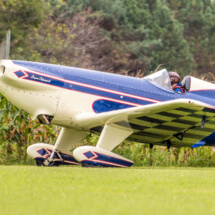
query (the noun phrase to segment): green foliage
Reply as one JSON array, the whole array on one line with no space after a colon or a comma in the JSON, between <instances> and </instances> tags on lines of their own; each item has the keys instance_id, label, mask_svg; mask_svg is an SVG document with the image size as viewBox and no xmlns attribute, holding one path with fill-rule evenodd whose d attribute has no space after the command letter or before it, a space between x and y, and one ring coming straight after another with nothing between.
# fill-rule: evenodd
<instances>
[{"instance_id":1,"label":"green foliage","mask_svg":"<svg viewBox=\"0 0 215 215\"><path fill-rule=\"evenodd\" d=\"M153 167L160 166L158 167L164 166L168 167L172 166L179 167L191 166L196 167L215 167L215 155L210 147L202 147L194 149L188 148L180 148L182 149L173 148L168 151L166 148L167 147L155 146L152 151L147 144L136 143L127 141L124 141L120 146L115 149L115 153L119 154L125 157L134 161L135 162L134 166L155 166Z\"/></svg>"},{"instance_id":2,"label":"green foliage","mask_svg":"<svg viewBox=\"0 0 215 215\"><path fill-rule=\"evenodd\" d=\"M0 134L1 132L0 139L0 164L25 163L32 162L27 156L27 147L32 144L38 142L44 142L52 144L56 141L56 138L59 132L59 128L55 126L41 126L35 121L31 120L27 113L21 110L19 110L8 102L4 97L1 97L0 108Z\"/></svg>"},{"instance_id":3,"label":"green foliage","mask_svg":"<svg viewBox=\"0 0 215 215\"><path fill-rule=\"evenodd\" d=\"M214 22L215 24L215 5L214 1L207 0L203 1L195 0L188 1L184 0L183 1L179 0L174 1L171 0L167 1L169 6L174 13L175 18L181 23L183 24L184 30L184 37L189 42L190 50L194 57L195 67L199 74L210 72L214 72L214 68L215 52L215 45L214 41L215 37L215 30L214 32L215 27Z\"/></svg>"},{"instance_id":4,"label":"green foliage","mask_svg":"<svg viewBox=\"0 0 215 215\"><path fill-rule=\"evenodd\" d=\"M12 52L16 52L16 50L19 46L23 47L25 40L28 35L29 30L33 27L37 27L43 20L44 16L45 5L43 0L30 0L32 1L24 0L11 0L7 1L3 0L4 1L0 1L0 39L4 37L7 30L10 29L12 33Z\"/></svg>"},{"instance_id":5,"label":"green foliage","mask_svg":"<svg viewBox=\"0 0 215 215\"><path fill-rule=\"evenodd\" d=\"M162 64L171 70L177 70L181 73L190 73L194 67L192 54L190 53L188 44L183 35L183 25L174 18L170 9L161 1L124 0L118 1L84 0L86 1L67 1L67 11L69 7L73 10L72 14L85 11L90 9L91 12L88 17L90 18L95 17L99 18L98 26L109 33L104 35L109 38L109 52L105 53L103 50L103 55L99 57L105 59L98 65L99 69L110 57L112 60L105 69L113 68L113 71L120 71L132 69L141 69L145 72L153 70L160 64Z\"/></svg>"},{"instance_id":6,"label":"green foliage","mask_svg":"<svg viewBox=\"0 0 215 215\"><path fill-rule=\"evenodd\" d=\"M31 1L11 0L0 2L0 40L5 34L6 30L10 28L12 31L12 58L21 59L32 60L91 68L95 68L101 70L111 70L113 72L124 73L129 70L142 70L143 74L155 69L160 64L170 70L176 70L183 75L190 74L195 68L199 73L210 72L214 71L215 49L214 27L215 19L215 3L209 0L203 1L193 0L189 1L183 0L178 0L174 1L170 0L100 0L35 0Z\"/></svg>"}]
</instances>

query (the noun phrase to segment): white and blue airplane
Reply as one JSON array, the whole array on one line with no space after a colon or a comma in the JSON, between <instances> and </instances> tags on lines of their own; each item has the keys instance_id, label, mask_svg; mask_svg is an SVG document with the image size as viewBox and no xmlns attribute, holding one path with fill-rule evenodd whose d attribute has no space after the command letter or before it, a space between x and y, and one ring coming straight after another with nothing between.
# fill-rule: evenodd
<instances>
[{"instance_id":1,"label":"white and blue airplane","mask_svg":"<svg viewBox=\"0 0 215 215\"><path fill-rule=\"evenodd\" d=\"M177 93L172 90L168 71L164 69L143 78L137 78L114 74L51 64L12 60L0 60L0 92L17 107L28 112L33 119L37 119L44 124L54 124L62 127L61 131L55 145L39 143L28 146L27 153L36 160L37 165L49 166L63 164L82 164L82 166L125 167L130 167L134 162L111 151L126 139L147 144L171 147L184 147L215 146L215 85L211 83L189 76L185 77L182 83L186 93ZM78 146L73 152L69 151L81 142L89 133L101 134L96 146Z\"/></svg>"}]
</instances>

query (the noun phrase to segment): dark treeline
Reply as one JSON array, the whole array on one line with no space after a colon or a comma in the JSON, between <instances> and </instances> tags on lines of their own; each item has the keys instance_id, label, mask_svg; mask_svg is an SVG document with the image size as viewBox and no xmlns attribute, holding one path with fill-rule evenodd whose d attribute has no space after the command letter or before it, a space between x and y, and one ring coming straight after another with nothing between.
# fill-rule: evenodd
<instances>
[{"instance_id":1,"label":"dark treeline","mask_svg":"<svg viewBox=\"0 0 215 215\"><path fill-rule=\"evenodd\" d=\"M200 75L208 73L213 73L215 68L214 60L215 56L215 1L207 0L105 0L2 0L0 3L0 40L3 38L7 30L11 29L12 35L11 58L62 64L113 72L118 73L125 73L128 71L142 71L142 75L148 73L156 68L160 64L169 70L174 70L183 75L195 73Z\"/></svg>"}]
</instances>

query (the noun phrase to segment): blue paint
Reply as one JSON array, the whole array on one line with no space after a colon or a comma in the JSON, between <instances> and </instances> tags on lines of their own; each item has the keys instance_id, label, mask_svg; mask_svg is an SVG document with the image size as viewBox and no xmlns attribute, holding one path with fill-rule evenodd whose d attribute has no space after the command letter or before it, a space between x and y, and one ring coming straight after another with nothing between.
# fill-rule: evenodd
<instances>
[{"instance_id":1,"label":"blue paint","mask_svg":"<svg viewBox=\"0 0 215 215\"><path fill-rule=\"evenodd\" d=\"M131 165L134 163L123 160L113 157L107 155L101 154L97 152L94 153L98 156L98 157L94 159L99 161L100 160L109 162L118 164L123 165Z\"/></svg>"},{"instance_id":2,"label":"blue paint","mask_svg":"<svg viewBox=\"0 0 215 215\"><path fill-rule=\"evenodd\" d=\"M57 153L55 153L54 158L55 159L61 159L62 157L63 161L62 163L66 162L67 161L73 162L79 164L79 162L71 155L66 154L62 153L59 153L61 157L59 157ZM46 150L43 148L37 151L41 156L43 156L43 157L38 157L37 156L36 160L44 160L44 159L44 155L51 155L52 151L48 149ZM61 161L56 161L59 162L61 163ZM49 154L48 152L49 150Z\"/></svg>"},{"instance_id":3,"label":"blue paint","mask_svg":"<svg viewBox=\"0 0 215 215\"><path fill-rule=\"evenodd\" d=\"M91 160L86 160L81 163L93 164L91 165L96 166L110 167L117 167L114 165L106 164L98 162L90 161ZM129 167L129 166L128 165L128 167Z\"/></svg>"},{"instance_id":4,"label":"blue paint","mask_svg":"<svg viewBox=\"0 0 215 215\"><path fill-rule=\"evenodd\" d=\"M191 146L191 148L195 148L205 145L206 141L201 140L201 141L198 142Z\"/></svg>"},{"instance_id":5,"label":"blue paint","mask_svg":"<svg viewBox=\"0 0 215 215\"><path fill-rule=\"evenodd\" d=\"M114 167L117 165L121 165L129 167L134 164L131 162L114 157L103 154L97 152L93 152L89 151L83 154L89 159L91 158L91 160L83 160L82 163L86 163L95 165L96 166ZM103 163L103 162L107 162L108 163Z\"/></svg>"},{"instance_id":6,"label":"blue paint","mask_svg":"<svg viewBox=\"0 0 215 215\"><path fill-rule=\"evenodd\" d=\"M41 63L30 62L20 61L12 61L16 64L27 68L45 74L40 76L50 75L55 77L77 82L81 84L87 84L92 86L99 87L104 89L109 90L130 94L132 96L124 96L122 102L128 102L143 105L148 104L144 100L137 98L133 97L138 96L143 98L149 98L155 100L162 101L166 101L183 98L186 99L192 99L200 101L215 106L215 100L213 99L209 99L210 95L214 98L214 90L199 91L193 92L189 92L185 94L174 93L173 91L162 88L155 85L144 79L130 77L126 76L107 73L89 70L70 67L49 64ZM93 89L86 86L75 85L75 84L72 85L62 81L54 80L52 77L50 83L44 81L34 80L40 82L44 84L50 84L50 85L80 92L101 96L112 99L116 99L120 101L120 95L113 92L106 92L103 90L97 89ZM26 79L33 80L33 77L25 78ZM22 75L19 70L18 75Z\"/></svg>"},{"instance_id":7,"label":"blue paint","mask_svg":"<svg viewBox=\"0 0 215 215\"><path fill-rule=\"evenodd\" d=\"M25 79L34 81L47 84L59 87L63 87L64 86L64 82L59 80L53 79L55 78L51 78L41 75L33 74L29 72L26 72L29 76L25 78Z\"/></svg>"},{"instance_id":8,"label":"blue paint","mask_svg":"<svg viewBox=\"0 0 215 215\"><path fill-rule=\"evenodd\" d=\"M35 160L39 160L44 161L44 158L42 157L38 157L36 158L35 159Z\"/></svg>"},{"instance_id":9,"label":"blue paint","mask_svg":"<svg viewBox=\"0 0 215 215\"><path fill-rule=\"evenodd\" d=\"M202 141L206 142L205 143L205 145L210 146L215 146L215 132L213 132L213 133L201 140Z\"/></svg>"},{"instance_id":10,"label":"blue paint","mask_svg":"<svg viewBox=\"0 0 215 215\"><path fill-rule=\"evenodd\" d=\"M110 92L106 92L102 90L98 89L93 89L85 86L81 86L76 84L67 83L63 81L54 79L55 78L47 78L46 76L34 74L29 72L26 72L29 76L24 79L42 83L47 84L54 86L59 87L66 89L90 94L100 96L109 98L114 99L121 100L125 102L129 102L139 104L145 105L146 104L150 104L153 102L150 102L135 98L127 96L123 96L123 100L119 94L117 94ZM22 78L23 75L23 72L19 71L14 73L18 76L19 74ZM125 107L126 106L121 106L122 108L126 108L128 107L128 105Z\"/></svg>"},{"instance_id":11,"label":"blue paint","mask_svg":"<svg viewBox=\"0 0 215 215\"><path fill-rule=\"evenodd\" d=\"M120 103L106 100L98 100L93 103L93 109L96 113L100 113L105 112L116 110L127 108L133 107L133 106Z\"/></svg>"},{"instance_id":12,"label":"blue paint","mask_svg":"<svg viewBox=\"0 0 215 215\"><path fill-rule=\"evenodd\" d=\"M20 61L12 61L16 64L27 68L48 75L55 76L56 78L60 78L81 83L82 84L88 84L96 87L100 87L108 90L112 90L116 91L130 94L135 96L139 96L148 98L152 98L156 100L162 101L174 99L174 93L165 89L158 88L158 87L152 84L148 81L144 79L136 78L120 75L114 74L95 71L89 70L70 67L49 64L39 63ZM88 88L85 87L85 90L82 86L82 91L91 93ZM141 100L137 99L135 102L133 98L133 102L141 104ZM68 89L70 84L65 83L64 87ZM163 93L157 94L158 89ZM103 96L100 92L94 95L99 95ZM168 97L164 94L168 93L169 95Z\"/></svg>"},{"instance_id":13,"label":"blue paint","mask_svg":"<svg viewBox=\"0 0 215 215\"><path fill-rule=\"evenodd\" d=\"M20 70L15 73L19 78L25 76L25 73L24 75L23 71Z\"/></svg>"},{"instance_id":14,"label":"blue paint","mask_svg":"<svg viewBox=\"0 0 215 215\"><path fill-rule=\"evenodd\" d=\"M204 138L198 142L191 146L191 148L194 148L205 145L208 146L215 146L215 132L214 132L208 136Z\"/></svg>"},{"instance_id":15,"label":"blue paint","mask_svg":"<svg viewBox=\"0 0 215 215\"><path fill-rule=\"evenodd\" d=\"M99 152L94 152L97 156L98 157L94 158L94 161L99 161L97 162L102 161L110 162L110 163L122 165L130 167L130 166L134 164L131 162L120 159L106 155L98 153Z\"/></svg>"},{"instance_id":16,"label":"blue paint","mask_svg":"<svg viewBox=\"0 0 215 215\"><path fill-rule=\"evenodd\" d=\"M37 151L41 156L43 156L49 153L44 149L41 149Z\"/></svg>"},{"instance_id":17,"label":"blue paint","mask_svg":"<svg viewBox=\"0 0 215 215\"><path fill-rule=\"evenodd\" d=\"M198 95L210 98L215 98L215 90L198 90L200 91L195 91L189 92L192 94Z\"/></svg>"},{"instance_id":18,"label":"blue paint","mask_svg":"<svg viewBox=\"0 0 215 215\"><path fill-rule=\"evenodd\" d=\"M83 154L88 158L88 159L95 156L91 151L89 151Z\"/></svg>"}]
</instances>

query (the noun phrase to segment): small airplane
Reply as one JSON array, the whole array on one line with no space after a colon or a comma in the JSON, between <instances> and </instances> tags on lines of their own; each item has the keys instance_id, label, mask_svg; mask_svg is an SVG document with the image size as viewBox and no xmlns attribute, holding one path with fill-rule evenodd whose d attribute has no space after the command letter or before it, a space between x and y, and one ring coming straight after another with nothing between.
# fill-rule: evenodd
<instances>
[{"instance_id":1,"label":"small airplane","mask_svg":"<svg viewBox=\"0 0 215 215\"><path fill-rule=\"evenodd\" d=\"M126 139L133 141L150 144L151 148L155 145L170 147L184 147L215 146L215 84L210 83L187 75L181 83L186 93L177 93L172 90L168 71L163 69L143 78L138 78L102 72L71 67L43 63L14 60L0 60L0 92L17 107L28 112L33 119L38 119L40 123L57 125L62 127L55 145L39 143L28 146L27 153L36 160L37 165L52 166L63 164L81 164L85 167L99 166L104 167L130 167L134 162L111 151ZM71 153L71 149L90 133L101 134L96 146L79 146Z\"/></svg>"}]
</instances>

